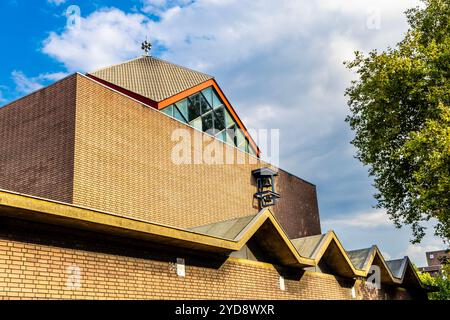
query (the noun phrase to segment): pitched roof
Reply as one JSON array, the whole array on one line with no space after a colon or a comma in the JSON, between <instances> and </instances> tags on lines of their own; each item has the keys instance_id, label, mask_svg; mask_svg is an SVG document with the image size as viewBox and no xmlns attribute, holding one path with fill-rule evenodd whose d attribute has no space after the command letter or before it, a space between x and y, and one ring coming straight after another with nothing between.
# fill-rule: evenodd
<instances>
[{"instance_id":1,"label":"pitched roof","mask_svg":"<svg viewBox=\"0 0 450 320\"><path fill-rule=\"evenodd\" d=\"M351 251L347 251L347 253L354 266L358 269L363 270L365 269L365 265L371 253L373 248L371 247L372 248L367 248L356 250Z\"/></svg>"},{"instance_id":2,"label":"pitched roof","mask_svg":"<svg viewBox=\"0 0 450 320\"><path fill-rule=\"evenodd\" d=\"M199 233L226 239L233 240L246 228L256 215L252 215L250 216L232 219L210 224L202 226L196 227L190 229L191 231Z\"/></svg>"},{"instance_id":3,"label":"pitched roof","mask_svg":"<svg viewBox=\"0 0 450 320\"><path fill-rule=\"evenodd\" d=\"M406 256L402 259L399 259L387 261L385 262L394 276L396 281L395 282L400 284L405 287L421 288L425 289L430 292L434 292L438 290L438 288L430 285L426 285L421 281L415 268L408 256Z\"/></svg>"},{"instance_id":4,"label":"pitched roof","mask_svg":"<svg viewBox=\"0 0 450 320\"><path fill-rule=\"evenodd\" d=\"M212 76L183 67L177 65L151 56L143 56L126 62L101 69L87 74L102 80L113 84L140 95L153 101L159 102L213 78Z\"/></svg>"},{"instance_id":5,"label":"pitched roof","mask_svg":"<svg viewBox=\"0 0 450 320\"><path fill-rule=\"evenodd\" d=\"M282 265L300 267L315 265L313 260L303 256L299 253L269 209L265 208L260 211L257 215L228 220L202 226L191 228L190 231L213 237L219 237L227 240L236 242L239 249L243 247L251 238L255 239L266 253Z\"/></svg>"},{"instance_id":6,"label":"pitched roof","mask_svg":"<svg viewBox=\"0 0 450 320\"><path fill-rule=\"evenodd\" d=\"M356 270L339 240L333 231L329 231L325 234L293 239L292 242L297 250L301 255L314 260L317 266L322 261L336 274L346 277L353 277L363 274L357 270Z\"/></svg>"},{"instance_id":7,"label":"pitched roof","mask_svg":"<svg viewBox=\"0 0 450 320\"><path fill-rule=\"evenodd\" d=\"M386 263L389 268L394 276L395 277L401 279L403 276L404 272L406 268L407 261L404 257L403 259L398 259L394 260L386 261Z\"/></svg>"},{"instance_id":8,"label":"pitched roof","mask_svg":"<svg viewBox=\"0 0 450 320\"><path fill-rule=\"evenodd\" d=\"M381 252L375 244L369 248L360 249L346 252L357 269L364 271L366 277L369 273L372 265L380 267L381 275L381 282L389 284L401 284L401 280L396 278L387 264Z\"/></svg>"},{"instance_id":9,"label":"pitched roof","mask_svg":"<svg viewBox=\"0 0 450 320\"><path fill-rule=\"evenodd\" d=\"M317 252L320 247L321 241L325 238L326 234L322 234L318 235L312 236L307 237L299 238L291 240L294 245L299 253L306 257L308 257L314 259L316 256Z\"/></svg>"}]
</instances>

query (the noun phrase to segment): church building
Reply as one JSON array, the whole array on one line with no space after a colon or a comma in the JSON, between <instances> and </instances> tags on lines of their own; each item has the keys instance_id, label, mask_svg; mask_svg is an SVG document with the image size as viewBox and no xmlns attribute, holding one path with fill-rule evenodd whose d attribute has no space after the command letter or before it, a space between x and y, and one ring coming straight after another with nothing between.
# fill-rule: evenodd
<instances>
[{"instance_id":1,"label":"church building","mask_svg":"<svg viewBox=\"0 0 450 320\"><path fill-rule=\"evenodd\" d=\"M386 261L377 246L347 252L333 231L321 231L316 186L262 159L257 142L214 77L147 55L85 74L76 73L0 108L0 299L372 299L425 299L430 288L423 286L409 258Z\"/></svg>"}]
</instances>

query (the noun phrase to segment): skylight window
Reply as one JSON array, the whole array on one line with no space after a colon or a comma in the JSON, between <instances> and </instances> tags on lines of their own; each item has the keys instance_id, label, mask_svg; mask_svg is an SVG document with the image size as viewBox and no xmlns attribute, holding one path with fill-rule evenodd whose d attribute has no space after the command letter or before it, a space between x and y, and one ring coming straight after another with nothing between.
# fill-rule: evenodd
<instances>
[{"instance_id":1,"label":"skylight window","mask_svg":"<svg viewBox=\"0 0 450 320\"><path fill-rule=\"evenodd\" d=\"M208 87L200 92L192 95L161 110L164 113L199 130L213 135L218 139L228 144L234 145L241 150L256 156L256 153L252 146L250 146L249 141L234 120L224 105L224 104L216 92L213 87Z\"/></svg>"}]
</instances>

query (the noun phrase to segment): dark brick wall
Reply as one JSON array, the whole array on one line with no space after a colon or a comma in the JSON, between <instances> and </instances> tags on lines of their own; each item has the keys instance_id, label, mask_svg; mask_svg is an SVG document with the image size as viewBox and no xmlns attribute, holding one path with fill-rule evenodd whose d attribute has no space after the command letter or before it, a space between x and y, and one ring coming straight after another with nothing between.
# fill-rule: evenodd
<instances>
[{"instance_id":1,"label":"dark brick wall","mask_svg":"<svg viewBox=\"0 0 450 320\"><path fill-rule=\"evenodd\" d=\"M277 182L277 190L281 196L274 208L276 216L290 238L296 238L320 234L321 233L320 220L317 200L316 187L313 185L283 170L279 170Z\"/></svg>"},{"instance_id":2,"label":"dark brick wall","mask_svg":"<svg viewBox=\"0 0 450 320\"><path fill-rule=\"evenodd\" d=\"M72 202L73 159L75 119L76 76L72 76L50 86L0 108L0 188L66 202Z\"/></svg>"},{"instance_id":3,"label":"dark brick wall","mask_svg":"<svg viewBox=\"0 0 450 320\"><path fill-rule=\"evenodd\" d=\"M358 299L367 300L427 300L426 293L422 291L418 291L400 287L389 286L383 284L380 289L375 288L367 285L364 280L357 280L355 286L356 292Z\"/></svg>"}]
</instances>

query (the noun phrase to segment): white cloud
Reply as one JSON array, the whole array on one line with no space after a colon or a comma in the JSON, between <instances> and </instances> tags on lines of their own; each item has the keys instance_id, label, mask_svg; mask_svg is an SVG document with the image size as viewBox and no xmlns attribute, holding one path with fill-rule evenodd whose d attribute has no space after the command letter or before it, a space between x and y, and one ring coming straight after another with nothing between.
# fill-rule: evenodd
<instances>
[{"instance_id":1,"label":"white cloud","mask_svg":"<svg viewBox=\"0 0 450 320\"><path fill-rule=\"evenodd\" d=\"M140 51L140 44L148 33L148 20L144 15L138 14L128 14L116 9L104 9L95 12L85 18L81 18L81 20L79 28L66 28L63 33L59 34L52 32L44 42L43 48L43 52L53 57L64 64L69 71L91 71L100 67L117 63L138 55Z\"/></svg>"},{"instance_id":2,"label":"white cloud","mask_svg":"<svg viewBox=\"0 0 450 320\"><path fill-rule=\"evenodd\" d=\"M40 82L35 79L28 78L23 72L19 71L14 71L13 70L12 75L13 80L16 85L16 91L20 92L21 93L29 93L37 90L43 87L43 86Z\"/></svg>"},{"instance_id":3,"label":"white cloud","mask_svg":"<svg viewBox=\"0 0 450 320\"><path fill-rule=\"evenodd\" d=\"M446 249L445 248L442 242L432 240L430 243L416 245L410 244L404 252L404 256L408 256L417 266L418 267L422 267L427 265L426 258L426 252L440 250Z\"/></svg>"},{"instance_id":4,"label":"white cloud","mask_svg":"<svg viewBox=\"0 0 450 320\"><path fill-rule=\"evenodd\" d=\"M176 7L180 7L185 6L193 2L192 0L142 0L143 8L142 6L142 11L149 14L158 15L162 14L165 10Z\"/></svg>"},{"instance_id":5,"label":"white cloud","mask_svg":"<svg viewBox=\"0 0 450 320\"><path fill-rule=\"evenodd\" d=\"M405 256L409 256L413 263L418 266L422 266L426 265L425 252L429 251L442 249L446 247L443 241L433 236L432 231L436 221L425 222L424 225L429 231L420 244L412 244L408 241L411 239L411 231L409 227L405 227L400 229L396 229L392 222L390 222L387 215L381 210L373 210L375 211L364 213L350 214L347 216L340 216L336 218L323 219L322 223L323 231L331 229L334 230L346 249L347 250L354 250L363 248L367 248L375 244L379 247L382 252L383 256L386 260L403 258Z\"/></svg>"},{"instance_id":6,"label":"white cloud","mask_svg":"<svg viewBox=\"0 0 450 320\"><path fill-rule=\"evenodd\" d=\"M48 3L53 4L58 6L66 2L68 0L47 0Z\"/></svg>"},{"instance_id":7,"label":"white cloud","mask_svg":"<svg viewBox=\"0 0 450 320\"><path fill-rule=\"evenodd\" d=\"M326 228L334 229L338 227L343 228L353 228L372 229L381 227L386 226L392 226L393 222L389 220L387 213L383 210L375 210L372 211L354 214L346 215L325 219L322 221L322 225Z\"/></svg>"},{"instance_id":8,"label":"white cloud","mask_svg":"<svg viewBox=\"0 0 450 320\"><path fill-rule=\"evenodd\" d=\"M16 86L16 92L27 94L35 91L40 89L50 82L56 81L66 76L67 74L63 72L41 74L36 77L28 77L21 71L14 70L11 75L14 82Z\"/></svg>"}]
</instances>

